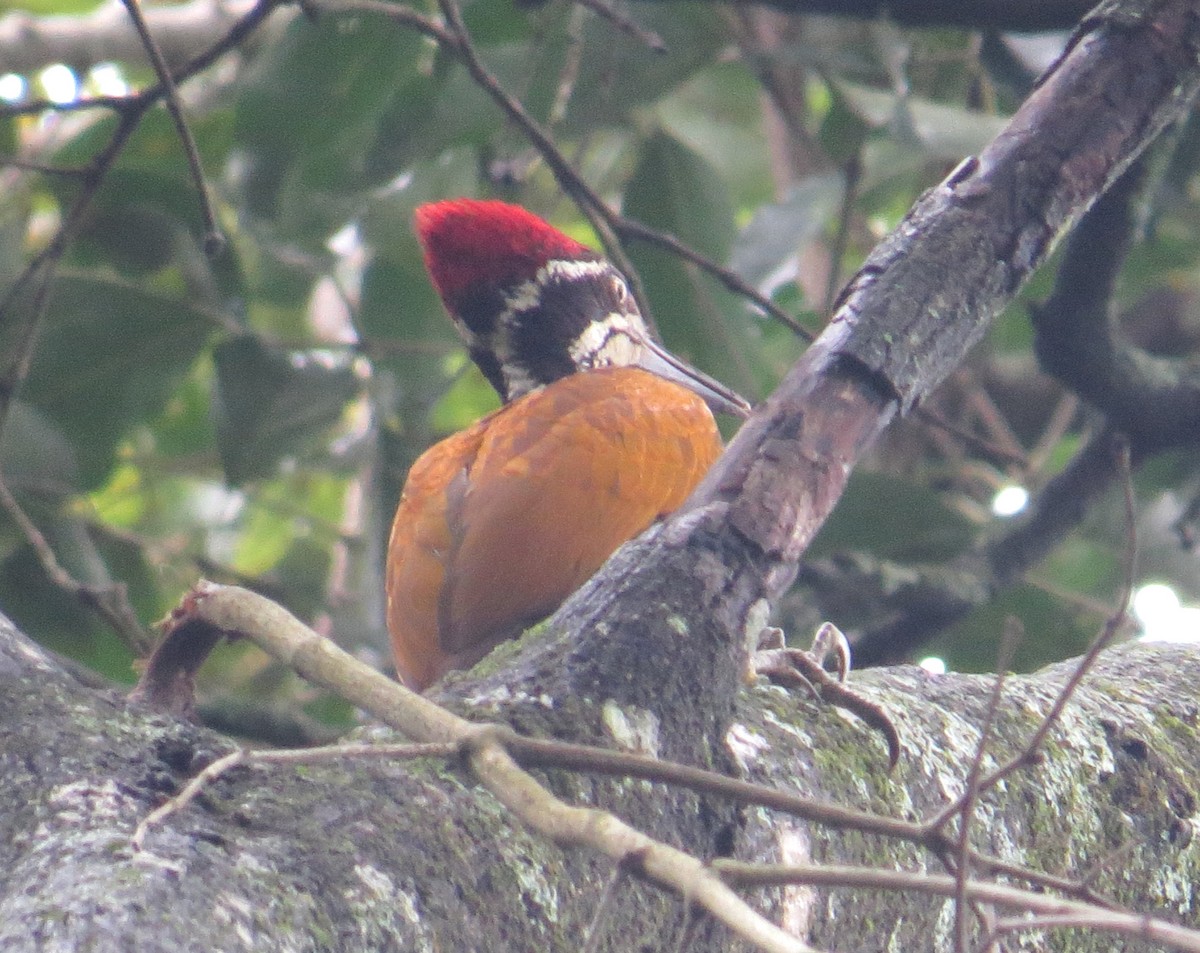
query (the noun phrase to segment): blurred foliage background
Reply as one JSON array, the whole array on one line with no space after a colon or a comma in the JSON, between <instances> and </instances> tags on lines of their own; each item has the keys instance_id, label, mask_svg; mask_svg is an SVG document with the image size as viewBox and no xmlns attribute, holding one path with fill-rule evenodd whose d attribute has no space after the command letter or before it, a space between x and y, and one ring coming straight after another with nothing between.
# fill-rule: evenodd
<instances>
[{"instance_id":1,"label":"blurred foliage background","mask_svg":"<svg viewBox=\"0 0 1200 953\"><path fill-rule=\"evenodd\" d=\"M155 79L136 43L108 48L94 38L96 17L122 18L122 7L80 0L0 5L0 361L6 381L27 353L30 369L0 431L2 477L64 568L87 586L121 585L143 626L162 616L201 575L258 588L381 668L388 665L382 609L383 545L405 469L429 443L491 409L496 398L466 360L424 274L410 222L417 203L460 194L518 200L583 241L597 240L530 141L446 47L398 18L343 2L277 7L180 88L226 247L208 256L196 185L172 120L161 103L142 115L58 255L61 230L123 117L121 103ZM662 39L665 52L596 13L558 0L538 6L474 0L461 7L475 52L506 93L518 99L596 194L627 218L670 234L761 290L815 334L840 284L921 193L993 137L1066 38L953 29L904 30L880 20L834 19L697 3L621 4L621 11ZM1037 368L1025 303L1047 295L1052 265L928 405L951 429L913 418L894 428L859 473L810 555L831 570L859 559L914 573L945 564L1004 527L1000 490L1036 492L1098 424L1095 415ZM990 670L1004 616L1017 615L1028 631L1017 660L1024 669L1079 652L1116 600L1124 529L1116 493L1021 583L929 635L910 655L938 655L953 669ZM755 399L767 395L805 342L694 265L650 242L625 244L667 345ZM1140 244L1120 290L1125 331L1147 350L1194 360L1199 347L1196 138L1189 128L1165 145ZM134 649L77 597L52 583L23 529L0 512L0 607L41 642L115 681L134 679ZM1200 600L1200 564L1185 542L1187 509L1200 487L1195 452L1161 455L1139 471L1140 582L1162 582L1186 606ZM206 666L203 687L215 710L289 709L334 722L350 715L251 652L232 646ZM779 613L799 643L826 617L853 635L890 607L884 590L858 598L808 572ZM146 15L175 65L207 50L251 6L193 1L178 7L147 6ZM12 26L64 30L54 53L39 59ZM434 8L393 7L437 22ZM52 273L27 270L50 250Z\"/></svg>"}]
</instances>

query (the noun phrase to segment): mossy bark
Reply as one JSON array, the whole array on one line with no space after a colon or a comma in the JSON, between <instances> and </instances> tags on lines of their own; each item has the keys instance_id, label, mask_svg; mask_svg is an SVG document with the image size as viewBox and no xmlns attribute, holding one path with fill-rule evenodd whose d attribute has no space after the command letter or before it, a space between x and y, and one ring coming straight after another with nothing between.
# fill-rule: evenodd
<instances>
[{"instance_id":1,"label":"mossy bark","mask_svg":"<svg viewBox=\"0 0 1200 953\"><path fill-rule=\"evenodd\" d=\"M134 825L203 763L230 747L227 738L129 706L122 699L81 685L6 623L0 630L0 777L7 807L0 815L0 944L5 951L482 950L578 950L614 871L606 860L543 842L513 824L500 807L454 766L437 761L394 763L360 759L327 764L236 769L149 837L141 854L129 846ZM1182 647L1137 645L1109 651L1051 736L1043 761L982 798L972 831L976 845L1005 859L1069 876L1100 867L1094 887L1124 905L1196 926L1200 855L1196 830L1200 653ZM853 717L760 683L740 693L731 729L711 742L710 759L749 779L898 817L923 817L961 791L993 681L981 676L933 676L906 668L860 674L855 687L888 706L901 729L905 756L891 775L881 740ZM820 827L759 809L740 809L640 781L613 781L552 772L545 776L562 797L605 806L653 834L707 857L726 852L751 860L851 862L938 872L938 862L913 845ZM916 895L787 888L759 893L757 905L816 944L844 950L951 950L950 901ZM485 682L473 683L477 715L512 720L541 734L575 737L584 723L615 740L653 750L668 747L673 725L631 705L600 697L502 696ZM670 949L686 918L681 903L626 878L602 922L599 950ZM1018 750L1048 708L1066 676L1063 666L1008 681L985 764L992 765ZM1113 949L1113 937L1074 931L1048 935L1044 949ZM739 948L722 929L704 928L691 946L702 951Z\"/></svg>"}]
</instances>

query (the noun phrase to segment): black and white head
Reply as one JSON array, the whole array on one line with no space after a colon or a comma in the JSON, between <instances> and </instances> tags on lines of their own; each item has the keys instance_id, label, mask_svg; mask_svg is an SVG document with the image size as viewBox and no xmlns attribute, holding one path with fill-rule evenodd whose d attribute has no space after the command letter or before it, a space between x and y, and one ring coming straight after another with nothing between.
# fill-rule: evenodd
<instances>
[{"instance_id":1,"label":"black and white head","mask_svg":"<svg viewBox=\"0 0 1200 953\"><path fill-rule=\"evenodd\" d=\"M623 276L604 258L521 207L496 201L457 199L423 205L415 211L416 226L431 277L474 360L506 403L573 373L614 366L637 366L686 386L704 399L713 410L745 417L750 406L734 392L675 357L653 341Z\"/></svg>"}]
</instances>

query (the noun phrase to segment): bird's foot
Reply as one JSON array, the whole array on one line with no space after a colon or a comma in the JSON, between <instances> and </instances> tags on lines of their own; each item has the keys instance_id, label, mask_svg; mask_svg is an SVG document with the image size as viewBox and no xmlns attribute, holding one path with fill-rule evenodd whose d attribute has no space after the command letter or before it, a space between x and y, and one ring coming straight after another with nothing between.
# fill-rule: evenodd
<instances>
[{"instance_id":1,"label":"bird's foot","mask_svg":"<svg viewBox=\"0 0 1200 953\"><path fill-rule=\"evenodd\" d=\"M814 697L850 712L883 735L888 748L890 771L897 764L901 746L899 733L884 706L847 687L846 681L851 665L851 648L844 634L833 623L825 622L818 629L809 650L787 647L781 628L769 627L763 629L751 659L753 674L764 676L774 683L789 689L803 687L812 693ZM828 671L825 664L832 659L834 664L833 672Z\"/></svg>"}]
</instances>

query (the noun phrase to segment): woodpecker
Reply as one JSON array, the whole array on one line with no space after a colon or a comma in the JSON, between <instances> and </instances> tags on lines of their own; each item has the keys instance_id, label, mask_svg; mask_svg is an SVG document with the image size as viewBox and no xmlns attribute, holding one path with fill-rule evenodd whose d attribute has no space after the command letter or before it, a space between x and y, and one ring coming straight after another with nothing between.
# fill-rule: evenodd
<instances>
[{"instance_id":1,"label":"woodpecker","mask_svg":"<svg viewBox=\"0 0 1200 953\"><path fill-rule=\"evenodd\" d=\"M680 505L723 449L711 410L745 417L750 406L738 395L653 343L624 277L604 258L521 207L495 201L456 199L423 205L415 211L415 226L430 277L473 360L500 395L503 407L427 450L411 467L393 523L386 569L387 615L398 676L419 692L450 670L470 667L495 647L550 614L622 544Z\"/></svg>"}]
</instances>

